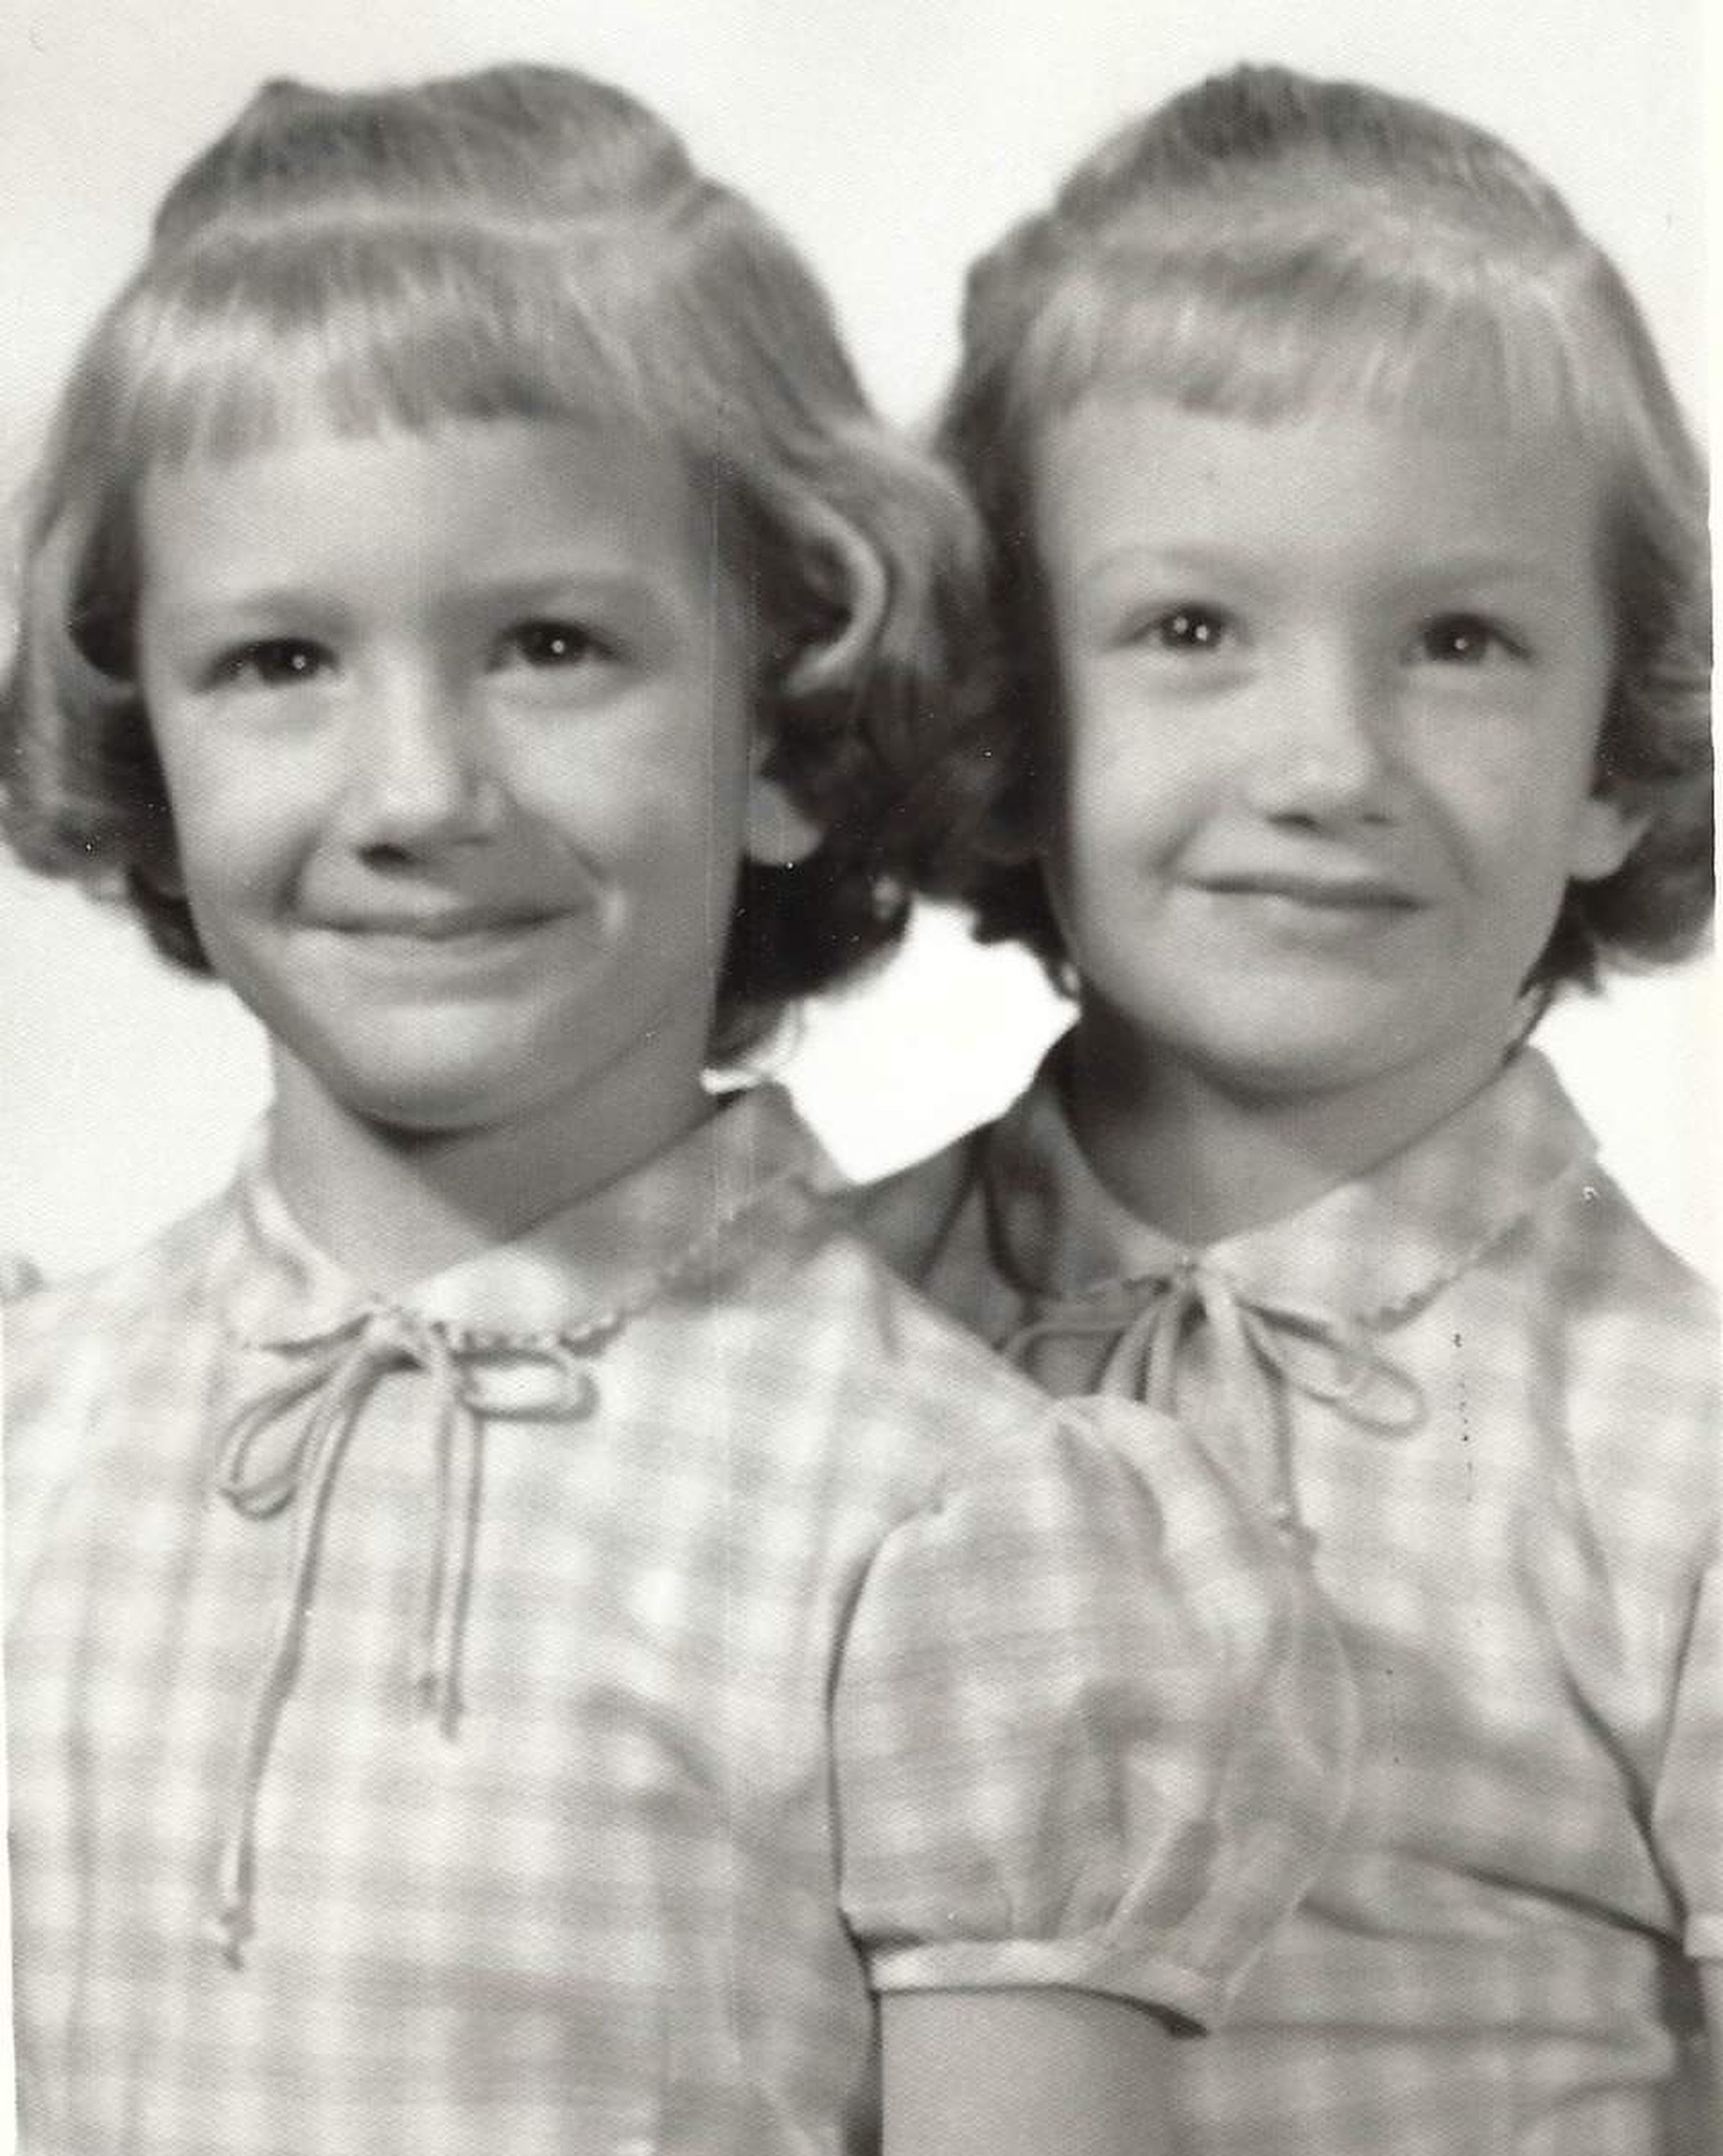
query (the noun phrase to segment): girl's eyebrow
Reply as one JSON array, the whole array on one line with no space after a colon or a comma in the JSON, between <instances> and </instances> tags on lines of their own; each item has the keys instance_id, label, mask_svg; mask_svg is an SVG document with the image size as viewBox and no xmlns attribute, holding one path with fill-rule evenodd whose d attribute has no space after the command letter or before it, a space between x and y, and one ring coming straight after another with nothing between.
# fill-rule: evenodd
<instances>
[{"instance_id":1,"label":"girl's eyebrow","mask_svg":"<svg viewBox=\"0 0 1723 2156\"><path fill-rule=\"evenodd\" d=\"M329 622L333 611L326 599L315 598L305 588L283 586L237 586L229 591L202 589L182 599L170 592L149 594L149 613L157 626L172 635L191 638L228 633L247 624L285 626L290 622L306 630Z\"/></svg>"},{"instance_id":2,"label":"girl's eyebrow","mask_svg":"<svg viewBox=\"0 0 1723 2156\"><path fill-rule=\"evenodd\" d=\"M590 605L636 616L654 614L661 606L659 582L646 570L587 567L573 564L518 572L507 570L464 583L448 598L457 608L480 611L497 608L581 609Z\"/></svg>"},{"instance_id":3,"label":"girl's eyebrow","mask_svg":"<svg viewBox=\"0 0 1723 2156\"><path fill-rule=\"evenodd\" d=\"M1122 541L1088 551L1080 544L1064 551L1064 559L1054 570L1063 582L1084 587L1106 584L1109 579L1151 574L1160 585L1193 584L1214 577L1246 583L1271 574L1276 560L1285 550L1278 543L1268 545L1190 542L1142 538Z\"/></svg>"},{"instance_id":4,"label":"girl's eyebrow","mask_svg":"<svg viewBox=\"0 0 1723 2156\"><path fill-rule=\"evenodd\" d=\"M1218 544L1211 545L1146 538L1125 540L1089 551L1079 546L1064 551L1072 575L1085 580L1107 574L1114 570L1144 567L1196 573L1245 566L1254 558L1279 549Z\"/></svg>"},{"instance_id":5,"label":"girl's eyebrow","mask_svg":"<svg viewBox=\"0 0 1723 2156\"><path fill-rule=\"evenodd\" d=\"M1146 538L1126 540L1090 553L1077 552L1071 572L1085 580L1137 566L1182 573L1248 572L1273 565L1290 551L1281 536L1265 536L1260 540L1191 542ZM1377 582L1385 593L1444 582L1532 585L1544 580L1552 571L1537 542L1529 540L1525 548L1483 548L1399 560L1386 557Z\"/></svg>"},{"instance_id":6,"label":"girl's eyebrow","mask_svg":"<svg viewBox=\"0 0 1723 2156\"><path fill-rule=\"evenodd\" d=\"M1530 544L1525 550L1474 551L1434 556L1408 564L1408 580L1447 578L1480 581L1531 583L1566 571L1552 567L1542 549Z\"/></svg>"},{"instance_id":7,"label":"girl's eyebrow","mask_svg":"<svg viewBox=\"0 0 1723 2156\"><path fill-rule=\"evenodd\" d=\"M507 571L463 581L458 588L440 594L440 603L458 611L485 609L500 604L522 607L600 605L638 613L650 612L655 603L655 581L644 571L603 570L572 565L541 570ZM300 614L322 619L341 616L346 604L343 585L308 578L301 581L204 586L180 600L170 590L156 602L161 619L170 627L192 629L252 613L270 616Z\"/></svg>"},{"instance_id":8,"label":"girl's eyebrow","mask_svg":"<svg viewBox=\"0 0 1723 2156\"><path fill-rule=\"evenodd\" d=\"M1385 599L1413 601L1426 596L1439 600L1445 593L1481 593L1489 598L1568 594L1572 579L1567 567L1551 562L1534 547L1524 552L1464 552L1398 564L1387 563L1377 587Z\"/></svg>"}]
</instances>

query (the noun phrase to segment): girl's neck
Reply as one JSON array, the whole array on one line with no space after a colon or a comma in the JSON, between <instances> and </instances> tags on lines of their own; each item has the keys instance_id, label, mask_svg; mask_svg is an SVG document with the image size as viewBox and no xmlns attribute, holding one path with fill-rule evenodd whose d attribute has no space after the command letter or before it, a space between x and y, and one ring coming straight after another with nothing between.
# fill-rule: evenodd
<instances>
[{"instance_id":1,"label":"girl's neck","mask_svg":"<svg viewBox=\"0 0 1723 2156\"><path fill-rule=\"evenodd\" d=\"M1199 1248L1288 1217L1338 1186L1371 1171L1443 1122L1483 1086L1500 1066L1501 1055L1466 1053L1359 1087L1298 1092L1238 1086L1156 1054L1146 1045L1121 1036L1108 1016L1086 1009L1070 1038L1062 1070L1070 1122L1091 1168L1115 1199L1138 1218L1188 1248Z\"/></svg>"},{"instance_id":2,"label":"girl's neck","mask_svg":"<svg viewBox=\"0 0 1723 2156\"><path fill-rule=\"evenodd\" d=\"M357 1280L378 1291L395 1291L513 1239L667 1150L704 1120L713 1106L695 1074L690 1086L662 1088L662 1097L645 1097L638 1088L610 1101L582 1096L576 1116L568 1103L554 1100L531 1113L498 1123L444 1132L404 1130L363 1118L331 1096L318 1080L278 1045L271 1166L294 1215L319 1246Z\"/></svg>"}]
</instances>

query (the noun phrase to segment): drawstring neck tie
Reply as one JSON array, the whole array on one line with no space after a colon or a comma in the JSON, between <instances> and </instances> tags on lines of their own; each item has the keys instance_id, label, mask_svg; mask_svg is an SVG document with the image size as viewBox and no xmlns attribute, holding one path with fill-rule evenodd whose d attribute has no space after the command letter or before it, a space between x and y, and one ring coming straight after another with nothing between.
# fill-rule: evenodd
<instances>
[{"instance_id":1,"label":"drawstring neck tie","mask_svg":"<svg viewBox=\"0 0 1723 2156\"><path fill-rule=\"evenodd\" d=\"M1218 1393L1223 1412L1246 1435L1263 1433L1273 1445L1274 1486L1269 1512L1283 1535L1302 1538L1286 1430L1275 1406L1274 1381L1340 1412L1357 1426L1387 1435L1402 1435L1418 1426L1426 1413L1423 1392L1410 1373L1380 1353L1364 1326L1313 1305L1254 1296L1220 1271L1187 1255L1164 1275L1120 1282L1040 1304L1037 1315L1004 1341L1007 1358L1028 1368L1032 1351L1051 1339L1109 1343L1095 1389L1135 1398L1169 1415L1177 1411L1180 1362L1187 1344L1205 1324L1213 1342Z\"/></svg>"},{"instance_id":2,"label":"drawstring neck tie","mask_svg":"<svg viewBox=\"0 0 1723 2156\"><path fill-rule=\"evenodd\" d=\"M208 1928L229 1964L238 1967L251 1926L257 1812L268 1757L299 1669L331 1497L343 1458L367 1400L385 1374L415 1367L426 1376L433 1404L433 1546L416 1635L410 1681L416 1706L452 1739L459 1715L459 1658L477 1527L481 1467L480 1419L573 1418L591 1411L597 1392L577 1357L599 1345L616 1325L604 1320L577 1334L520 1336L461 1332L388 1306L372 1305L341 1327L314 1341L272 1348L299 1365L236 1417L227 1435L215 1481L218 1492L248 1520L270 1519L293 1504L297 1514L286 1586L246 1719L229 1820L218 1861L218 1907ZM315 1401L303 1420L295 1412Z\"/></svg>"},{"instance_id":3,"label":"drawstring neck tie","mask_svg":"<svg viewBox=\"0 0 1723 2156\"><path fill-rule=\"evenodd\" d=\"M257 1814L262 1783L283 1710L298 1673L333 1485L367 1399L385 1374L414 1367L426 1377L433 1401L433 1521L432 1551L411 1667L414 1703L452 1740L460 1711L459 1671L479 1512L483 1421L576 1419L596 1409L598 1388L587 1361L653 1305L707 1268L737 1224L806 1183L805 1168L793 1158L726 1198L716 1189L702 1229L608 1306L556 1330L527 1332L452 1325L372 1300L346 1323L315 1337L295 1342L238 1341L290 1359L290 1373L239 1414L228 1430L215 1488L244 1518L266 1520L293 1505L297 1517L287 1584L245 1722L234 1793L218 1863L218 1909L207 1928L230 1965L238 1968L253 1927Z\"/></svg>"}]
</instances>

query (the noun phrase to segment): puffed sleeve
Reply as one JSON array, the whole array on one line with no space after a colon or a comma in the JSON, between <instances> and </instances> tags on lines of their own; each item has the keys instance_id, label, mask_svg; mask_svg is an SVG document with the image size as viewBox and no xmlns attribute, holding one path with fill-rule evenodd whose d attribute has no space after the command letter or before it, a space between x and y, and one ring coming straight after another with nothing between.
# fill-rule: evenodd
<instances>
[{"instance_id":1,"label":"puffed sleeve","mask_svg":"<svg viewBox=\"0 0 1723 2156\"><path fill-rule=\"evenodd\" d=\"M1302 1574L1244 1509L1227 1481L1177 1425L1131 1401L1107 1399L1053 1404L1034 1442L1002 1445L887 1536L873 1562L848 1626L832 1702L843 1907L878 1990L1068 1986L1136 1999L1201 2026L1217 2022L1267 1935L1310 1884L1345 1806L1356 1725L1342 1655Z\"/></svg>"},{"instance_id":2,"label":"puffed sleeve","mask_svg":"<svg viewBox=\"0 0 1723 2156\"><path fill-rule=\"evenodd\" d=\"M1663 1862L1674 1882L1685 1912L1685 1945L1693 1959L1723 1958L1723 1562L1714 1555L1702 1578L1693 1621L1683 1653L1673 1716L1654 1803L1654 1835Z\"/></svg>"}]
</instances>

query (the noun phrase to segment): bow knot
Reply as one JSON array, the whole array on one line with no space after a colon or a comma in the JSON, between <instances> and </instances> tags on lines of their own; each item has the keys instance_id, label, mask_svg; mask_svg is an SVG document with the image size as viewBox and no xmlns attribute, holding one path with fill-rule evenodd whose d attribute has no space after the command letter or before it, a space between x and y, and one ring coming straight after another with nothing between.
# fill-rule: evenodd
<instances>
[{"instance_id":1,"label":"bow knot","mask_svg":"<svg viewBox=\"0 0 1723 2156\"><path fill-rule=\"evenodd\" d=\"M211 1928L227 1958L235 1966L249 1932L257 1806L268 1755L300 1666L323 1532L335 1481L367 1399L387 1373L415 1368L427 1378L433 1404L433 1531L411 1673L413 1699L452 1739L459 1715L459 1662L478 1518L481 1419L577 1415L590 1409L595 1391L571 1341L557 1336L456 1335L444 1324L381 1303L370 1305L344 1326L309 1342L269 1346L293 1367L237 1416L228 1430L216 1476L216 1491L246 1519L264 1520L295 1506L297 1514L286 1587L245 1727L232 1815L219 1864L220 1907Z\"/></svg>"},{"instance_id":2,"label":"bow knot","mask_svg":"<svg viewBox=\"0 0 1723 2156\"><path fill-rule=\"evenodd\" d=\"M1256 1296L1220 1270L1186 1252L1162 1272L1049 1301L1003 1342L1007 1358L1027 1368L1033 1351L1050 1340L1090 1341L1105 1348L1095 1389L1137 1399L1166 1414L1178 1412L1180 1372L1188 1342L1204 1327L1213 1341L1217 1389L1223 1414L1249 1433L1264 1432L1274 1449L1276 1486L1271 1507L1277 1524L1287 1533L1300 1533L1285 1432L1274 1399L1274 1381L1332 1408L1361 1427L1389 1435L1409 1431L1421 1423L1426 1406L1412 1374L1382 1354L1363 1325L1312 1305Z\"/></svg>"}]
</instances>

